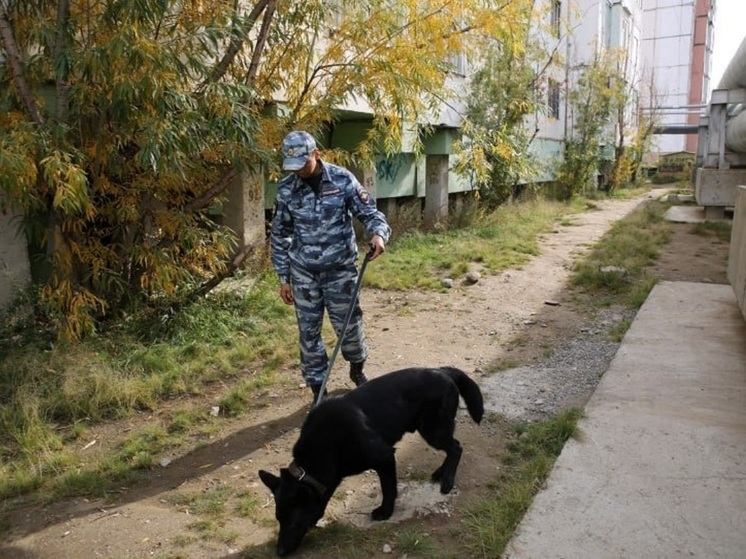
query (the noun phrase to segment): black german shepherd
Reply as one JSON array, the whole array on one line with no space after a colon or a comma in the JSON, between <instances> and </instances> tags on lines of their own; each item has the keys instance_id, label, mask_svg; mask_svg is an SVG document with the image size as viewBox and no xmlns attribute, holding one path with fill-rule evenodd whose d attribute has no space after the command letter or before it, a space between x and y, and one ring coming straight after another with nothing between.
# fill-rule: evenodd
<instances>
[{"instance_id":1,"label":"black german shepherd","mask_svg":"<svg viewBox=\"0 0 746 559\"><path fill-rule=\"evenodd\" d=\"M483 398L479 386L461 370L449 367L436 368L409 368L382 375L339 397L328 398L310 411L301 429L300 436L293 449L293 462L286 468L282 468L279 477L263 470L259 471L260 478L274 495L279 531L277 554L283 556L296 550L307 532L323 515L331 496L344 478L372 469L379 475L383 503L370 514L374 520L386 520L392 515L397 494L397 478L394 446L406 432L418 431L429 445L446 453L445 461L431 475L432 482L439 482L441 494L451 492L462 452L461 445L454 437L455 419L461 394L473 420L479 424L483 415Z\"/></svg>"}]
</instances>

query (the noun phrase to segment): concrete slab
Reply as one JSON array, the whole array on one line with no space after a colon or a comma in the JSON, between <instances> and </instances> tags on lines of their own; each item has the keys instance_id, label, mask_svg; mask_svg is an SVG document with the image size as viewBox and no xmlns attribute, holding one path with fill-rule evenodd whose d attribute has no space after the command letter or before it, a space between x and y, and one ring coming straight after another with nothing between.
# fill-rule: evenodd
<instances>
[{"instance_id":1,"label":"concrete slab","mask_svg":"<svg viewBox=\"0 0 746 559\"><path fill-rule=\"evenodd\" d=\"M25 237L18 234L19 215L0 211L0 308L4 307L14 299L31 281L31 271L28 252ZM0 208L3 201L0 194Z\"/></svg>"},{"instance_id":2,"label":"concrete slab","mask_svg":"<svg viewBox=\"0 0 746 559\"><path fill-rule=\"evenodd\" d=\"M666 220L676 223L701 223L706 221L705 210L702 206L683 205L681 206L671 206L666 212L664 216Z\"/></svg>"},{"instance_id":3,"label":"concrete slab","mask_svg":"<svg viewBox=\"0 0 746 559\"><path fill-rule=\"evenodd\" d=\"M707 221L728 220L732 219L733 212L731 208L726 208L718 207L720 217L716 218L708 214L707 209L701 206L691 205L677 205L669 208L666 212L664 216L666 220L676 223L701 223Z\"/></svg>"},{"instance_id":4,"label":"concrete slab","mask_svg":"<svg viewBox=\"0 0 746 559\"><path fill-rule=\"evenodd\" d=\"M547 487L537 495L504 554L504 559L699 558L746 558L746 327L730 285L664 282L656 286L640 310L615 357L586 408L587 417L580 422L580 439L568 441L548 480Z\"/></svg>"},{"instance_id":5,"label":"concrete slab","mask_svg":"<svg viewBox=\"0 0 746 559\"><path fill-rule=\"evenodd\" d=\"M695 197L699 205L706 206L733 206L735 200L736 188L740 185L746 185L746 169L708 169L700 167L696 169L695 176L694 187Z\"/></svg>"}]
</instances>

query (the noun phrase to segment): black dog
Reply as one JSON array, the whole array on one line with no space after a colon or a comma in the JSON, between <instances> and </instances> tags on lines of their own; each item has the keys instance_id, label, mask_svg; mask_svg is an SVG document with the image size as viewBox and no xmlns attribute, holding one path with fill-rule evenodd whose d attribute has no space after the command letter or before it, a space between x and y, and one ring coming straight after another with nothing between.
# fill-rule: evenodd
<instances>
[{"instance_id":1,"label":"black dog","mask_svg":"<svg viewBox=\"0 0 746 559\"><path fill-rule=\"evenodd\" d=\"M341 397L334 397L323 401L308 414L293 450L293 460L288 468L282 468L279 477L263 470L259 471L260 478L273 493L276 505L276 517L280 526L276 554L283 556L297 549L306 533L323 515L329 500L343 478L372 469L379 475L382 493L382 504L371 512L373 520L386 520L393 512L398 489L394 446L406 432L418 431L430 446L446 452L445 461L432 473L432 481L440 483L440 492L447 495L451 491L462 452L461 445L453 436L460 395L464 398L469 414L477 424L483 417L483 397L477 384L458 368L409 368L393 372L371 380Z\"/></svg>"}]
</instances>

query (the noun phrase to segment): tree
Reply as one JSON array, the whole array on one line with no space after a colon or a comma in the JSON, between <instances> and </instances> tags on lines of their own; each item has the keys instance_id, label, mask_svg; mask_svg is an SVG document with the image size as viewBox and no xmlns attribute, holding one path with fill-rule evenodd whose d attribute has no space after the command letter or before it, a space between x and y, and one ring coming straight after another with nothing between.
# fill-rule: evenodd
<instances>
[{"instance_id":1,"label":"tree","mask_svg":"<svg viewBox=\"0 0 746 559\"><path fill-rule=\"evenodd\" d=\"M612 104L615 130L614 156L606 189L610 192L636 179L643 161L643 156L647 152L654 125L658 118L658 110L648 110L644 115L640 109L638 92L642 81L634 74L628 50L614 53L617 61L617 72L612 81Z\"/></svg>"},{"instance_id":2,"label":"tree","mask_svg":"<svg viewBox=\"0 0 746 559\"><path fill-rule=\"evenodd\" d=\"M598 56L588 65L583 65L579 70L576 85L568 94L572 115L572 127L571 136L565 141L565 154L557 172L558 194L561 199L568 199L581 192L596 188L596 178L603 156L602 149L611 143L610 133L608 125L611 121L613 92L611 86L613 75L612 67L605 57Z\"/></svg>"},{"instance_id":3,"label":"tree","mask_svg":"<svg viewBox=\"0 0 746 559\"><path fill-rule=\"evenodd\" d=\"M537 21L545 14L534 9L533 2L525 2L517 10L510 41L494 41L486 45L480 57L481 63L471 80L467 113L463 128L464 139L458 145L459 160L458 169L469 176L479 192L480 199L490 206L496 206L514 197L536 172L537 163L530 152L530 146L537 133L536 117L547 109L540 96L542 82L560 62L558 51L559 41L548 30L543 34Z\"/></svg>"},{"instance_id":4,"label":"tree","mask_svg":"<svg viewBox=\"0 0 746 559\"><path fill-rule=\"evenodd\" d=\"M75 338L94 328L97 318L133 299L145 299L174 293L202 277L219 274L234 244L231 232L213 222L205 211L214 196L241 165L253 165L262 161L262 152L256 148L257 106L237 101L252 98L251 82L218 82L208 62L214 59L215 45L230 40L232 10L222 8L209 13L198 2L120 1L98 3L51 1L15 2L4 0L0 17L0 29L8 64L3 69L1 94L3 135L0 162L0 187L10 203L24 213L26 230L32 245L44 251L51 271L41 290L40 304L56 322L61 337ZM254 24L250 16L241 19L246 31ZM261 2L267 18L273 2Z\"/></svg>"},{"instance_id":5,"label":"tree","mask_svg":"<svg viewBox=\"0 0 746 559\"><path fill-rule=\"evenodd\" d=\"M0 63L0 124L0 189L8 204L23 213L26 233L51 268L40 293L40 305L55 322L61 337L74 339L94 329L100 319L129 304L205 292L240 265L253 246L236 255L234 234L211 219L208 211L241 172L277 173L276 147L289 128L302 127L315 131L334 122L338 109L352 102L366 103L374 117L370 132L355 154L335 154L365 163L377 152L393 153L400 148L404 123L426 123L448 96L449 56L458 52L473 53L485 39L508 38L516 2L487 0L452 1L384 0L281 2L277 0L258 0L245 7L239 2L192 0L0 0L0 35L5 63Z\"/></svg>"}]
</instances>

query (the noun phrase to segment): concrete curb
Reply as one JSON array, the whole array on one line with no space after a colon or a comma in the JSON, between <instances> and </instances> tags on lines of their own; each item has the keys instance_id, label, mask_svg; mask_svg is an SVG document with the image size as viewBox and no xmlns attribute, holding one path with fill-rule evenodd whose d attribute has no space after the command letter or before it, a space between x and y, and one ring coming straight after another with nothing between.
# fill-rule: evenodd
<instances>
[{"instance_id":1,"label":"concrete curb","mask_svg":"<svg viewBox=\"0 0 746 559\"><path fill-rule=\"evenodd\" d=\"M655 287L639 312L609 368L586 408L587 417L580 424L580 439L568 441L543 490L536 497L504 553L504 559L692 558L746 558L746 355L746 326L729 285L676 282L663 282Z\"/></svg>"}]
</instances>

